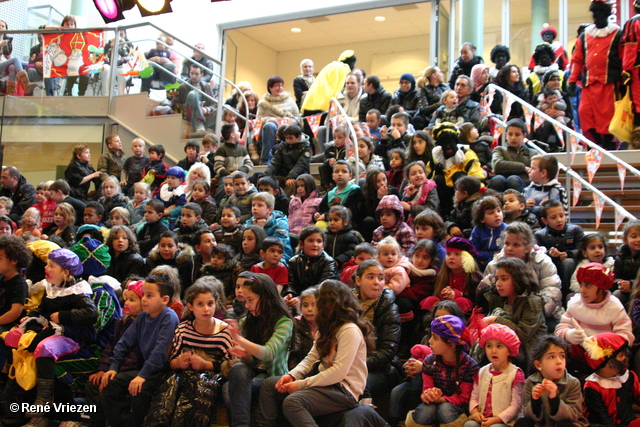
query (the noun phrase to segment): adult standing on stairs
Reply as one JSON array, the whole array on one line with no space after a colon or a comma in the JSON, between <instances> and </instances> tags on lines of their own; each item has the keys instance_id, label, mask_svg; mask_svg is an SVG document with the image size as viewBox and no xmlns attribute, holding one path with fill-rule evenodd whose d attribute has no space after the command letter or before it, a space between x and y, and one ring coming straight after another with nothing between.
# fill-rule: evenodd
<instances>
[{"instance_id":1,"label":"adult standing on stairs","mask_svg":"<svg viewBox=\"0 0 640 427\"><path fill-rule=\"evenodd\" d=\"M625 23L621 40L623 75L623 83L630 86L631 98L633 102L634 120L634 127L640 126L640 42L640 0L635 0L633 4L636 15L634 16Z\"/></svg>"},{"instance_id":2,"label":"adult standing on stairs","mask_svg":"<svg viewBox=\"0 0 640 427\"><path fill-rule=\"evenodd\" d=\"M620 41L622 33L618 25L608 20L612 10L608 0L593 0L589 9L592 13L594 24L588 26L576 41L576 47L573 53L571 63L571 75L569 79L569 94L574 95L576 91L576 84L584 73L582 96L578 113L583 134L590 134L591 138L602 147L609 150L616 148L613 135L609 133L608 128L614 114L615 92L614 84L620 80L622 68L622 64L618 54Z\"/></svg>"}]
</instances>

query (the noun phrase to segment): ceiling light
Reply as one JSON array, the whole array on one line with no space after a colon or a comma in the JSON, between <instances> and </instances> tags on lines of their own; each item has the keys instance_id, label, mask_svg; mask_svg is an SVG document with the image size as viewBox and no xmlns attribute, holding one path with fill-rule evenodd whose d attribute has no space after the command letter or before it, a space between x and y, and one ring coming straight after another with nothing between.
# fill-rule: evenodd
<instances>
[{"instance_id":1,"label":"ceiling light","mask_svg":"<svg viewBox=\"0 0 640 427\"><path fill-rule=\"evenodd\" d=\"M292 28L291 27L291 32L297 33L301 32L301 29L296 27Z\"/></svg>"},{"instance_id":2,"label":"ceiling light","mask_svg":"<svg viewBox=\"0 0 640 427\"><path fill-rule=\"evenodd\" d=\"M157 13L158 12L164 7L165 7L165 0L138 0L138 4L149 12L153 13Z\"/></svg>"},{"instance_id":3,"label":"ceiling light","mask_svg":"<svg viewBox=\"0 0 640 427\"><path fill-rule=\"evenodd\" d=\"M376 21L381 22L385 21L386 18L383 16L377 16L373 19Z\"/></svg>"}]
</instances>

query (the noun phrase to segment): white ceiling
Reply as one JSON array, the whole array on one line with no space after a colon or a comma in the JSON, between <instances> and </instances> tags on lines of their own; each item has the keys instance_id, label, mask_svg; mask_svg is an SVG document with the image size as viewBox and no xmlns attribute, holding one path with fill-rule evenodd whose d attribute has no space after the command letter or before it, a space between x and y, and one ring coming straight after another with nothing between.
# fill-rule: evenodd
<instances>
[{"instance_id":1,"label":"white ceiling","mask_svg":"<svg viewBox=\"0 0 640 427\"><path fill-rule=\"evenodd\" d=\"M426 34L429 28L431 4L427 2L384 8L345 13L313 18L281 22L237 29L240 32L279 52L284 51L343 44L345 39L352 43L373 40L394 38ZM373 19L377 16L383 16L387 19L382 22L378 22ZM298 33L294 33L290 30L295 27L302 30Z\"/></svg>"}]
</instances>

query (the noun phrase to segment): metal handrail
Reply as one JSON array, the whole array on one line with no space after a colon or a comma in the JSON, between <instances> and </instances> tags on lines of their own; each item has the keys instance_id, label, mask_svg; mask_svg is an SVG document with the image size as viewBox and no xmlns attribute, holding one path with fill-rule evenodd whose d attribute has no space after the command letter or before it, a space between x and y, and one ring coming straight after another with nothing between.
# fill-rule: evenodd
<instances>
[{"instance_id":1,"label":"metal handrail","mask_svg":"<svg viewBox=\"0 0 640 427\"><path fill-rule=\"evenodd\" d=\"M599 196L612 206L620 214L624 215L631 220L636 220L637 218L620 205L605 194L596 187L586 180L571 168L558 161L558 167L562 170L569 176L579 181L583 187L587 187L591 191ZM540 154L549 154L540 147L535 144L528 144L527 146L536 150ZM502 119L495 118L504 129L506 124ZM570 193L574 190L571 188L567 188L568 193ZM508 92L512 97L519 99L518 97Z\"/></svg>"},{"instance_id":2,"label":"metal handrail","mask_svg":"<svg viewBox=\"0 0 640 427\"><path fill-rule=\"evenodd\" d=\"M488 87L493 87L504 95L505 95L505 102L508 97L510 97L521 104L527 106L537 114L556 125L564 131L572 135L579 140L583 142L588 146L600 152L604 155L608 157L616 163L620 164L626 168L630 172L637 176L640 176L640 171L626 162L614 155L608 150L604 149L598 145L586 138L581 134L552 118L532 105L505 89L491 82ZM565 147L567 147L567 140L565 137Z\"/></svg>"},{"instance_id":3,"label":"metal handrail","mask_svg":"<svg viewBox=\"0 0 640 427\"><path fill-rule=\"evenodd\" d=\"M196 50L201 53L205 57L224 69L224 64L223 62L192 46L181 39L166 31L154 24L149 22L126 25L115 27L104 27L76 28L72 29L62 28L36 29L24 30L6 30L0 31L0 37L5 34L48 34L71 33L93 31L114 31L116 35L121 30L126 30L135 28L152 27L161 33L169 36L192 50ZM208 69L217 80L219 97L215 101L217 105L223 105L217 110L224 111L225 108L223 98L224 89L227 84L237 90L241 95L246 106L248 106L246 98L238 86L224 77L222 73L218 74L215 70ZM115 83L117 67L112 66L110 71L109 82L109 104L112 105L113 93L111 89ZM115 37L110 64L117 64L117 53L119 49L119 37ZM220 136L220 127L222 112L217 116L215 133ZM249 118L244 116L238 112L233 113L245 120L245 133L249 125ZM160 42L173 51L186 58L191 59L164 43ZM157 39L143 39L128 42L131 43L142 41L148 41L159 42ZM177 77L180 81L185 82L178 75ZM116 54L116 61L113 60Z\"/></svg>"}]
</instances>

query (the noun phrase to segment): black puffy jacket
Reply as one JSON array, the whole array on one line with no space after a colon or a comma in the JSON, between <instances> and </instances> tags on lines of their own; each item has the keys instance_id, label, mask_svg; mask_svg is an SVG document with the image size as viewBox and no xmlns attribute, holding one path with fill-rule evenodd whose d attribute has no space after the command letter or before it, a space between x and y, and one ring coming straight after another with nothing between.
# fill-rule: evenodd
<instances>
[{"instance_id":1,"label":"black puffy jacket","mask_svg":"<svg viewBox=\"0 0 640 427\"><path fill-rule=\"evenodd\" d=\"M289 260L289 287L298 295L307 288L318 284L327 279L337 279L335 260L324 251L317 257L309 257L303 253L296 255Z\"/></svg>"},{"instance_id":2,"label":"black puffy jacket","mask_svg":"<svg viewBox=\"0 0 640 427\"><path fill-rule=\"evenodd\" d=\"M325 234L325 251L334 258L339 268L341 268L343 264L350 260L354 253L355 248L361 241L361 240L351 227L347 226L342 230L336 233L327 230Z\"/></svg>"},{"instance_id":3,"label":"black puffy jacket","mask_svg":"<svg viewBox=\"0 0 640 427\"><path fill-rule=\"evenodd\" d=\"M564 229L559 231L550 229L548 226L534 233L538 246L543 246L548 250L553 247L557 249L561 252L566 252L569 258L576 259L579 249L580 243L584 237L584 233L581 227L575 224L569 223L565 225Z\"/></svg>"},{"instance_id":4,"label":"black puffy jacket","mask_svg":"<svg viewBox=\"0 0 640 427\"><path fill-rule=\"evenodd\" d=\"M401 334L401 323L397 306L395 303L395 293L390 289L384 289L382 295L372 307L374 314L373 325L375 329L376 339L376 349L367 355L367 367L370 372L387 372L397 355Z\"/></svg>"},{"instance_id":5,"label":"black puffy jacket","mask_svg":"<svg viewBox=\"0 0 640 427\"><path fill-rule=\"evenodd\" d=\"M144 277L145 271L145 262L141 255L130 249L123 251L117 257L111 248L109 252L111 256L111 262L105 273L114 278L120 282L124 282L127 277L132 274L137 274Z\"/></svg>"}]
</instances>

